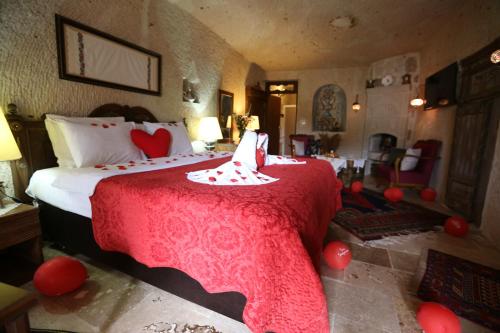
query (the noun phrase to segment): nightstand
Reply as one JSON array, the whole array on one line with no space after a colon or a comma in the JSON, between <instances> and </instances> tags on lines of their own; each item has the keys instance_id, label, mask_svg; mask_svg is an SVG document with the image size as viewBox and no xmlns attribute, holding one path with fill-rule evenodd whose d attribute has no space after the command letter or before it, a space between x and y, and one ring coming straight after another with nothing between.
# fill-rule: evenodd
<instances>
[{"instance_id":1,"label":"nightstand","mask_svg":"<svg viewBox=\"0 0 500 333\"><path fill-rule=\"evenodd\" d=\"M34 270L43 262L42 243L42 237L41 228L39 223L38 208L26 204L22 204L12 210L0 216L0 252L2 265L0 267L0 280L7 283L19 285L28 281L32 278ZM6 264L8 267L1 267Z\"/></svg>"},{"instance_id":2,"label":"nightstand","mask_svg":"<svg viewBox=\"0 0 500 333\"><path fill-rule=\"evenodd\" d=\"M215 147L215 151L218 152L225 152L223 151L233 152L236 150L237 146L235 143L216 143Z\"/></svg>"}]
</instances>

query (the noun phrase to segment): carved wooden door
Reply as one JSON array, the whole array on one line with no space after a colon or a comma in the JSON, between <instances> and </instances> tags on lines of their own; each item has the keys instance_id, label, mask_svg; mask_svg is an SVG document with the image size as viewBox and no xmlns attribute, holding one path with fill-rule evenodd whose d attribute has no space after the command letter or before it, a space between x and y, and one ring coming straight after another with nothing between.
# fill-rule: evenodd
<instances>
[{"instance_id":1,"label":"carved wooden door","mask_svg":"<svg viewBox=\"0 0 500 333\"><path fill-rule=\"evenodd\" d=\"M482 214L495 148L500 116L500 66L493 64L490 60L490 56L493 51L500 48L500 38L473 55L461 61L462 68L461 75L461 88L456 116L453 144L449 170L446 197L446 202L449 207L462 214L477 225L480 225Z\"/></svg>"},{"instance_id":2,"label":"carved wooden door","mask_svg":"<svg viewBox=\"0 0 500 333\"><path fill-rule=\"evenodd\" d=\"M477 219L474 213L476 206L483 200L477 197L482 174L481 169L489 156L485 156L487 142L490 135L488 129L492 115L492 101L486 101L480 100L459 106L457 110L451 160L448 177L447 194L446 200L449 207L471 219Z\"/></svg>"}]
</instances>

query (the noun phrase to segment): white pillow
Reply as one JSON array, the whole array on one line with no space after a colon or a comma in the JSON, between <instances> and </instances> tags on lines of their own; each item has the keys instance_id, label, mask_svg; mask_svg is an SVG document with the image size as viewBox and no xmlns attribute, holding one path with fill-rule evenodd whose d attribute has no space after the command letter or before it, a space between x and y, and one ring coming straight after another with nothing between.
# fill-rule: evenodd
<instances>
[{"instance_id":1,"label":"white pillow","mask_svg":"<svg viewBox=\"0 0 500 333\"><path fill-rule=\"evenodd\" d=\"M64 120L82 124L91 123L101 123L106 122L121 123L125 122L124 117L102 117L97 118L79 117L67 117L59 115L46 114L45 124L55 155L57 158L57 162L60 167L65 167L72 168L76 167L63 134L59 126L58 121Z\"/></svg>"},{"instance_id":2,"label":"white pillow","mask_svg":"<svg viewBox=\"0 0 500 333\"><path fill-rule=\"evenodd\" d=\"M403 171L410 171L415 169L418 163L418 159L417 157L420 157L422 151L420 148L416 149L408 148L405 155L407 155L418 156L416 157L411 157L407 156L402 159L400 166L400 170Z\"/></svg>"},{"instance_id":3,"label":"white pillow","mask_svg":"<svg viewBox=\"0 0 500 333\"><path fill-rule=\"evenodd\" d=\"M114 123L99 123L83 124L66 121L60 121L59 125L66 139L70 151L75 163L76 167L84 167L93 166L99 164L114 164L126 162L133 160L138 160L142 159L141 151L131 142L130 131L135 128L134 122Z\"/></svg>"},{"instance_id":4,"label":"white pillow","mask_svg":"<svg viewBox=\"0 0 500 333\"><path fill-rule=\"evenodd\" d=\"M142 122L145 126L147 132L152 135L157 129L161 128L165 128L170 132L172 139L169 155L182 154L193 154L193 149L188 134L183 122L171 123L156 123Z\"/></svg>"},{"instance_id":5,"label":"white pillow","mask_svg":"<svg viewBox=\"0 0 500 333\"><path fill-rule=\"evenodd\" d=\"M295 147L295 154L298 156L304 156L305 154L305 145L303 141L296 140L292 140L292 143Z\"/></svg>"}]
</instances>

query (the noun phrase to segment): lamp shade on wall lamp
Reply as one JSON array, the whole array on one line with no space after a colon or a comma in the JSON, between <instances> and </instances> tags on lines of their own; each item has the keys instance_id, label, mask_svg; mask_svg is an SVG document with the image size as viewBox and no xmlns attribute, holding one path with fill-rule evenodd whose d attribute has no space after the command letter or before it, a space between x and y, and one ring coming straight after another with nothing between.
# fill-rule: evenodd
<instances>
[{"instance_id":1,"label":"lamp shade on wall lamp","mask_svg":"<svg viewBox=\"0 0 500 333\"><path fill-rule=\"evenodd\" d=\"M410 105L414 107L418 107L423 105L425 102L425 100L418 96L416 97L410 101Z\"/></svg>"},{"instance_id":2,"label":"lamp shade on wall lamp","mask_svg":"<svg viewBox=\"0 0 500 333\"><path fill-rule=\"evenodd\" d=\"M251 116L250 121L247 126L246 129L252 130L256 130L260 129L259 117L257 116Z\"/></svg>"},{"instance_id":3,"label":"lamp shade on wall lamp","mask_svg":"<svg viewBox=\"0 0 500 333\"><path fill-rule=\"evenodd\" d=\"M218 140L223 138L218 119L217 117L202 117L200 123L198 133L198 139L207 142L214 142Z\"/></svg>"},{"instance_id":4,"label":"lamp shade on wall lamp","mask_svg":"<svg viewBox=\"0 0 500 333\"><path fill-rule=\"evenodd\" d=\"M361 106L358 101L358 95L356 95L356 97L355 101L352 105L352 110L356 112L360 110L361 108Z\"/></svg>"},{"instance_id":5,"label":"lamp shade on wall lamp","mask_svg":"<svg viewBox=\"0 0 500 333\"><path fill-rule=\"evenodd\" d=\"M7 161L19 159L22 157L19 149L10 128L8 123L2 110L0 110L0 161Z\"/></svg>"}]
</instances>

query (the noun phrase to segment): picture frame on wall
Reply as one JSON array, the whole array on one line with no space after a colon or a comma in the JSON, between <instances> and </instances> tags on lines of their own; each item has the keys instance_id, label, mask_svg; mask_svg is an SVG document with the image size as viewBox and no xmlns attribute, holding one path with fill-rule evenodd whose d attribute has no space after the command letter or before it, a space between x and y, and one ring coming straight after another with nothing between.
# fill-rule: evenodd
<instances>
[{"instance_id":1,"label":"picture frame on wall","mask_svg":"<svg viewBox=\"0 0 500 333\"><path fill-rule=\"evenodd\" d=\"M223 137L222 141L227 142L232 142L232 119L234 100L234 94L230 92L223 90L219 90L218 97L218 106L219 104L218 113L218 118Z\"/></svg>"},{"instance_id":2,"label":"picture frame on wall","mask_svg":"<svg viewBox=\"0 0 500 333\"><path fill-rule=\"evenodd\" d=\"M161 73L162 59L160 54L131 43L73 20L56 14L55 16L59 72L59 77L62 79L152 95L161 96Z\"/></svg>"}]
</instances>

